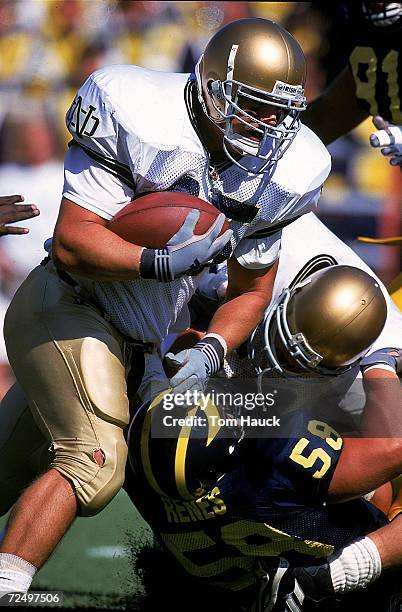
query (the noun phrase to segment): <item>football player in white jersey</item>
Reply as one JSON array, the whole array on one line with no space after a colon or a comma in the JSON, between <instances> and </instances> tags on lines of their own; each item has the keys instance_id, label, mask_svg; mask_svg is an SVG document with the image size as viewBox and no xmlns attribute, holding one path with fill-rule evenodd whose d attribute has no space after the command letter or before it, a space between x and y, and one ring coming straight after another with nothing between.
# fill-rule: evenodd
<instances>
[{"instance_id":1,"label":"football player in white jersey","mask_svg":"<svg viewBox=\"0 0 402 612\"><path fill-rule=\"evenodd\" d=\"M281 255L274 283L271 303L265 315L265 325L276 316L277 309L283 302L285 289L293 285L302 273L305 277L314 271L329 265L338 264L350 266L361 269L373 276L382 288L387 304L387 319L384 328L380 334L375 334L375 329L370 329L376 338L367 351L367 357L381 348L394 345L398 347L402 346L402 315L390 298L382 282L355 252L330 231L313 213L309 213L283 229L281 245ZM223 301L226 293L228 280L226 263L213 267L213 272L205 271L201 276L196 293L190 303L190 309L198 329L197 316L206 325L217 305ZM227 376L236 376L236 372L242 368L243 372L250 373L255 370L247 356L243 359L233 353L225 361L225 368ZM362 400L357 398L358 394L354 394L344 398L342 404L348 412L360 413L363 407ZM285 374L273 349L269 356L270 364L266 364L273 374L280 375ZM347 369L347 380L345 388L349 388L355 378L359 378L359 368ZM339 369L334 380L339 388L341 379ZM313 317L310 323L314 326L315 321ZM350 347L351 353L355 347ZM326 350L321 346L319 350Z\"/></svg>"},{"instance_id":2,"label":"football player in white jersey","mask_svg":"<svg viewBox=\"0 0 402 612\"><path fill-rule=\"evenodd\" d=\"M170 331L186 329L189 321L185 306L195 289L198 277L187 274L218 256L230 256L227 302L217 311L205 338L189 353L174 356L177 373L170 382L174 389L202 388L207 378L219 369L226 352L241 344L262 317L271 297L272 286L278 262L281 227L317 206L322 184L330 170L330 156L318 138L299 122L304 106L305 60L300 46L288 32L269 20L251 19L229 23L211 39L197 67L197 75L164 74L132 66L109 66L92 74L78 92L67 115L67 125L73 139L65 160L65 185L50 258L32 272L15 295L5 319L5 336L10 363L27 397L35 422L47 439L54 456L49 468L23 492L16 502L0 549L0 590L26 591L37 568L41 567L77 515L89 516L100 512L122 486L127 453L123 430L129 419L126 374L130 363L128 347L137 347L132 373L141 379L142 351L158 344ZM147 249L127 242L107 229L109 219L142 192L181 189L211 202L230 219L231 229L218 237L225 215L201 238L193 234L198 212L192 210L181 228L162 250Z\"/></svg>"}]
</instances>

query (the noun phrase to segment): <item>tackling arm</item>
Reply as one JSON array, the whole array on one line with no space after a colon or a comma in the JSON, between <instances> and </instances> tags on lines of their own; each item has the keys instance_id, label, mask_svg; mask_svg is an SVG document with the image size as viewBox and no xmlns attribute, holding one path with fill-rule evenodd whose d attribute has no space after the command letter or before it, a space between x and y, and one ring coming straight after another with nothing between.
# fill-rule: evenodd
<instances>
[{"instance_id":1,"label":"tackling arm","mask_svg":"<svg viewBox=\"0 0 402 612\"><path fill-rule=\"evenodd\" d=\"M361 430L357 438L345 437L342 452L329 488L329 501L334 502L343 501L366 494L399 475L402 471L402 433L401 421L402 391L400 381L397 375L387 370L380 368L374 368L364 373L363 377L366 395L366 403L361 421Z\"/></svg>"},{"instance_id":2,"label":"tackling arm","mask_svg":"<svg viewBox=\"0 0 402 612\"><path fill-rule=\"evenodd\" d=\"M303 123L310 127L325 144L329 144L341 136L347 133L358 125L369 116L368 113L358 107L355 90L355 83L350 68L346 67L330 84L327 89L311 102L309 102L306 110L303 114L302 119Z\"/></svg>"},{"instance_id":3,"label":"tackling arm","mask_svg":"<svg viewBox=\"0 0 402 612\"><path fill-rule=\"evenodd\" d=\"M381 528L369 534L368 537L373 541L376 546L381 558L381 563L382 571L392 568L400 568L402 565L402 514L398 514L393 521Z\"/></svg>"}]
</instances>

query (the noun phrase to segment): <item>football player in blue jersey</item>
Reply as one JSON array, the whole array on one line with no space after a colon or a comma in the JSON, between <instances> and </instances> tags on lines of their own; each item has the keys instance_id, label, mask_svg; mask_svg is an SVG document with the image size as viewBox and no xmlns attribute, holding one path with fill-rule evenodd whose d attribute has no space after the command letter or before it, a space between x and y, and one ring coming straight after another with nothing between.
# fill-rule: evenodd
<instances>
[{"instance_id":1,"label":"football player in blue jersey","mask_svg":"<svg viewBox=\"0 0 402 612\"><path fill-rule=\"evenodd\" d=\"M320 137L327 144L350 131L370 115L374 118L374 124L377 130L370 138L370 145L381 148L382 153L390 158L391 165L402 165L402 122L401 89L402 64L400 60L402 33L402 3L376 2L350 2L339 3L336 13L337 23L336 38L337 52L344 55L347 60L347 65L335 79L331 81L324 92L309 104L304 120Z\"/></svg>"},{"instance_id":2,"label":"football player in blue jersey","mask_svg":"<svg viewBox=\"0 0 402 612\"><path fill-rule=\"evenodd\" d=\"M371 115L376 130L370 137L371 146L379 148L393 166L402 166L402 95L401 91L402 75L401 47L402 41L402 3L394 2L350 2L334 4L337 23L335 34L338 55L344 55L347 65L320 96L310 102L303 119L320 137L327 144L347 133ZM391 282L390 293L398 307L402 308L402 273ZM363 239L364 242L378 244L402 244L401 236L382 239Z\"/></svg>"},{"instance_id":3,"label":"football player in blue jersey","mask_svg":"<svg viewBox=\"0 0 402 612\"><path fill-rule=\"evenodd\" d=\"M400 440L373 436L385 432L377 408L391 398L398 405L395 384L400 385L395 373L400 355L398 351L375 349L362 361L361 356L375 340L385 321L383 293L366 272L331 262L322 257L311 261L285 290L277 293L264 321L262 339L255 333L251 341L251 358L264 377L273 371L293 379L282 388L276 377L270 381L269 391L276 385L280 395L297 388L290 401L301 407L281 416L281 427L276 435L254 437L256 428L236 429L236 419L222 422L229 424L219 426L220 409L210 401L206 406L177 407L172 412L164 394L142 407L131 426L129 436L130 464L125 487L131 498L154 530L163 546L176 560L182 571L203 583L226 589L228 609L254 604L268 610L270 604L280 607L297 578L290 569L302 563L321 564L327 580L321 594L326 609L338 602L328 576L329 565L318 561L343 545L387 523L385 516L360 496L397 475L401 467ZM372 406L367 405L361 425L372 440L346 437L343 432L355 424L343 420L341 410L331 409L348 390L359 369L359 363L365 370L365 384L371 384ZM371 540L364 537L356 547L362 561L352 578L364 585L379 575L378 552ZM376 602L377 609L392 610L394 586L386 575L366 593L364 601ZM232 378L242 372L249 378L228 389L232 391L245 386L250 390L250 360L235 355L228 358L225 369ZM331 384L317 385L316 373L340 383L335 394ZM356 603L354 596L340 597L341 610L351 609ZM188 417L162 439L163 428L183 416ZM313 375L306 387L298 386L302 373ZM347 564L341 556L335 567L341 577ZM389 328L382 332L382 341L391 341L393 331ZM347 588L339 577L339 591L348 591L351 578L346 576ZM311 598L321 591L311 577L315 590ZM356 498L340 505L326 504ZM290 274L285 261L283 274ZM364 286L365 297L356 289ZM287 570L286 580L278 580ZM220 599L215 590L210 596ZM272 596L278 584L278 594Z\"/></svg>"}]
</instances>

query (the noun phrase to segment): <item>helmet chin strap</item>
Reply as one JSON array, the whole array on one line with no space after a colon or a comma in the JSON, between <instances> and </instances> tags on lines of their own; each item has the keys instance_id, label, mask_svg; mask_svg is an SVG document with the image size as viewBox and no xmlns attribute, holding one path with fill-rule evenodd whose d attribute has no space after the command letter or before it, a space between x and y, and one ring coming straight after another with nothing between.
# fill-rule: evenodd
<instances>
[{"instance_id":1,"label":"helmet chin strap","mask_svg":"<svg viewBox=\"0 0 402 612\"><path fill-rule=\"evenodd\" d=\"M259 148L258 144L245 137L235 133L226 136L226 141L235 149L240 152L244 155L245 154L256 156Z\"/></svg>"},{"instance_id":2,"label":"helmet chin strap","mask_svg":"<svg viewBox=\"0 0 402 612\"><path fill-rule=\"evenodd\" d=\"M270 160L266 161L262 159L255 155L247 153L243 150L238 149L241 156L238 160L228 149L226 143L226 139L224 139L223 148L225 154L228 159L234 164L243 170L249 173L258 175L268 171L275 162L275 160ZM236 145L232 144L233 148Z\"/></svg>"},{"instance_id":3,"label":"helmet chin strap","mask_svg":"<svg viewBox=\"0 0 402 612\"><path fill-rule=\"evenodd\" d=\"M268 171L277 160L275 153L275 148L279 149L280 145L270 134L265 133L260 143L256 143L244 136L235 133L228 135L224 134L223 145L223 149L227 157L235 164L241 168L251 173L258 174ZM228 145L242 156L240 161L235 158L228 149Z\"/></svg>"}]
</instances>

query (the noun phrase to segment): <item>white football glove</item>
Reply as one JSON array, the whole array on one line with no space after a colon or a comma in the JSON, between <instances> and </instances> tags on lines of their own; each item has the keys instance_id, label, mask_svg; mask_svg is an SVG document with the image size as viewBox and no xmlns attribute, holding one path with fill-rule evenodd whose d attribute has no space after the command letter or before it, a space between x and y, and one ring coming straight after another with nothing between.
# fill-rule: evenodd
<instances>
[{"instance_id":1,"label":"white football glove","mask_svg":"<svg viewBox=\"0 0 402 612\"><path fill-rule=\"evenodd\" d=\"M389 163L393 166L402 166L402 126L395 126L390 124L380 116L376 115L373 119L373 123L377 130L370 135L370 145L376 148L381 148L381 153L386 156L390 156Z\"/></svg>"},{"instance_id":2,"label":"white football glove","mask_svg":"<svg viewBox=\"0 0 402 612\"><path fill-rule=\"evenodd\" d=\"M227 348L225 340L220 336L216 334L208 334L192 348L183 350L177 354L167 353L164 359L165 363L177 372L170 379L170 386L173 393L180 394L184 394L188 391L194 392L196 390L204 393L209 378L218 372L223 363L226 354Z\"/></svg>"}]
</instances>

